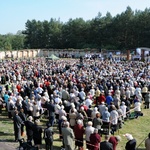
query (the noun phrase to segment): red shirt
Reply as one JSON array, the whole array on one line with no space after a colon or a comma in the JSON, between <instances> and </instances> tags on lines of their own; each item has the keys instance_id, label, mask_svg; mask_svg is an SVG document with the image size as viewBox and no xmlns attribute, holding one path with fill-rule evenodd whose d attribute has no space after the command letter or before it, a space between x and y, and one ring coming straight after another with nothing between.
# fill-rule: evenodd
<instances>
[{"instance_id":1,"label":"red shirt","mask_svg":"<svg viewBox=\"0 0 150 150\"><path fill-rule=\"evenodd\" d=\"M21 85L19 83L16 87L19 93L21 90Z\"/></svg>"},{"instance_id":2,"label":"red shirt","mask_svg":"<svg viewBox=\"0 0 150 150\"><path fill-rule=\"evenodd\" d=\"M104 95L100 95L98 98L99 105L100 104L103 102L105 103L106 99Z\"/></svg>"}]
</instances>

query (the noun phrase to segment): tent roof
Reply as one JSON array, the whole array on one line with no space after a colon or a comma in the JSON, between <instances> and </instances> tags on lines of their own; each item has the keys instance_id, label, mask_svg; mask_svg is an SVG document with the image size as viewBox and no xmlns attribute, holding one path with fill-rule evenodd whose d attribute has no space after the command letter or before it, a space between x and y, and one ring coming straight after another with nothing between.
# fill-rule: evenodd
<instances>
[{"instance_id":1,"label":"tent roof","mask_svg":"<svg viewBox=\"0 0 150 150\"><path fill-rule=\"evenodd\" d=\"M58 57L53 54L52 54L48 57L47 58L47 59L56 60L58 60L60 58Z\"/></svg>"}]
</instances>

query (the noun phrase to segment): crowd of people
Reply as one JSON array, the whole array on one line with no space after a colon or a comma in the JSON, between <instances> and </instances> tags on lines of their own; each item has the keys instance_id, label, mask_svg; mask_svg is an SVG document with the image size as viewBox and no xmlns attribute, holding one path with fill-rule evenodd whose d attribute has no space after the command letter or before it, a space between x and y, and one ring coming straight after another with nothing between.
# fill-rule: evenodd
<instances>
[{"instance_id":1,"label":"crowd of people","mask_svg":"<svg viewBox=\"0 0 150 150\"><path fill-rule=\"evenodd\" d=\"M9 60L1 62L0 67L0 95L0 113L2 112L2 108L5 107L8 113L8 117L13 119L14 125L15 141L19 141L24 136L26 128L27 142L31 145L33 140L35 145L39 148L42 143L42 138L45 138L46 150L53 149L53 134L56 134L52 127L57 126L59 133L60 140L62 140L62 149L69 150L73 150L74 148L82 150L84 146L84 136L85 134L86 145L86 149L93 150L116 150L117 144L121 140L120 136L115 136L114 133L118 130L123 127L124 123L127 119L133 118L138 119L138 117L143 116L141 109L143 102L145 109L149 109L150 99L150 78L149 64L143 62L125 61L117 62L109 60L89 59L82 60L82 65L76 65L81 63L79 59L62 59L55 61L47 61L43 58L35 58L31 60ZM134 150L136 147L136 140L130 135L125 135L129 141L124 148L127 150ZM47 119L46 128L43 130L39 123L43 116ZM101 138L104 133L105 135L105 142Z\"/></svg>"}]
</instances>

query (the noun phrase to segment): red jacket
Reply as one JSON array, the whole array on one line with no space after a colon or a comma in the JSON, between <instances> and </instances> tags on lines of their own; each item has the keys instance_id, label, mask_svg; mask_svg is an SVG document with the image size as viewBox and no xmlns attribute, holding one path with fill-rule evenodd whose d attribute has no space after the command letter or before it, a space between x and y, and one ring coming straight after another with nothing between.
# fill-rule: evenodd
<instances>
[{"instance_id":1,"label":"red jacket","mask_svg":"<svg viewBox=\"0 0 150 150\"><path fill-rule=\"evenodd\" d=\"M89 150L99 150L100 149L100 145L99 145L101 141L101 138L99 134L98 133L94 133L90 135L90 140L91 146L90 147L91 149Z\"/></svg>"},{"instance_id":2,"label":"red jacket","mask_svg":"<svg viewBox=\"0 0 150 150\"><path fill-rule=\"evenodd\" d=\"M74 127L74 132L76 140L77 139L83 139L83 136L85 131L83 125L76 124Z\"/></svg>"},{"instance_id":3,"label":"red jacket","mask_svg":"<svg viewBox=\"0 0 150 150\"><path fill-rule=\"evenodd\" d=\"M117 150L116 149L118 142L115 136L111 136L113 137L110 137L109 142L112 143L113 147L113 150Z\"/></svg>"}]
</instances>

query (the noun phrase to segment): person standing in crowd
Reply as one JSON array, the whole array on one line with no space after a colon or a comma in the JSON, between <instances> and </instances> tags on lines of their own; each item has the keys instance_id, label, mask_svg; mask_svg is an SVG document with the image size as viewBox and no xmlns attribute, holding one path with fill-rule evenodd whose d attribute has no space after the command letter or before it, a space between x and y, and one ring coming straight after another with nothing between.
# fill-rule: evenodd
<instances>
[{"instance_id":1,"label":"person standing in crowd","mask_svg":"<svg viewBox=\"0 0 150 150\"><path fill-rule=\"evenodd\" d=\"M98 101L101 93L99 89L99 87L96 87L95 95L96 105L97 107L99 103L99 101Z\"/></svg>"},{"instance_id":2,"label":"person standing in crowd","mask_svg":"<svg viewBox=\"0 0 150 150\"><path fill-rule=\"evenodd\" d=\"M71 109L71 112L69 113L70 127L73 129L75 125L77 115L77 111L76 113L75 108Z\"/></svg>"},{"instance_id":3,"label":"person standing in crowd","mask_svg":"<svg viewBox=\"0 0 150 150\"><path fill-rule=\"evenodd\" d=\"M98 133L98 129L95 128L94 131L94 133L90 135L90 144L91 144L90 148L91 146L90 150L99 150L100 145L99 145L101 141L101 138L99 134Z\"/></svg>"},{"instance_id":4,"label":"person standing in crowd","mask_svg":"<svg viewBox=\"0 0 150 150\"><path fill-rule=\"evenodd\" d=\"M149 109L150 107L150 91L148 91L145 95L144 101L145 107L145 109Z\"/></svg>"},{"instance_id":5,"label":"person standing in crowd","mask_svg":"<svg viewBox=\"0 0 150 150\"><path fill-rule=\"evenodd\" d=\"M48 102L46 107L48 111L49 117L49 122L51 125L52 127L54 125L55 117L55 104L54 106L53 101L52 99L49 103Z\"/></svg>"},{"instance_id":6,"label":"person standing in crowd","mask_svg":"<svg viewBox=\"0 0 150 150\"><path fill-rule=\"evenodd\" d=\"M66 126L62 128L62 135L64 140L65 150L74 150L74 138L75 138L73 130L69 127L69 122L66 122L65 125Z\"/></svg>"},{"instance_id":7,"label":"person standing in crowd","mask_svg":"<svg viewBox=\"0 0 150 150\"><path fill-rule=\"evenodd\" d=\"M22 107L26 116L27 116L27 112L28 114L27 109L28 111L28 107L27 100L26 102L27 97L25 97L22 102Z\"/></svg>"},{"instance_id":8,"label":"person standing in crowd","mask_svg":"<svg viewBox=\"0 0 150 150\"><path fill-rule=\"evenodd\" d=\"M121 111L122 109L123 117L122 115L124 121L125 118L126 120L126 115L127 105L126 107L125 102L122 102L121 106L120 107Z\"/></svg>"},{"instance_id":9,"label":"person standing in crowd","mask_svg":"<svg viewBox=\"0 0 150 150\"><path fill-rule=\"evenodd\" d=\"M40 150L40 146L42 143L42 129L39 125L40 121L39 120L35 120L35 122L33 126L33 135L34 145L38 147Z\"/></svg>"},{"instance_id":10,"label":"person standing in crowd","mask_svg":"<svg viewBox=\"0 0 150 150\"><path fill-rule=\"evenodd\" d=\"M100 102L102 103L98 106L98 109L101 115L102 115L105 110L105 106L106 107L104 102Z\"/></svg>"},{"instance_id":11,"label":"person standing in crowd","mask_svg":"<svg viewBox=\"0 0 150 150\"><path fill-rule=\"evenodd\" d=\"M86 144L86 148L89 149L90 149L90 136L94 131L94 127L92 127L93 124L90 120L87 124L87 127L85 129L85 134Z\"/></svg>"},{"instance_id":12,"label":"person standing in crowd","mask_svg":"<svg viewBox=\"0 0 150 150\"><path fill-rule=\"evenodd\" d=\"M8 118L12 118L14 116L15 106L14 102L13 102L12 98L10 98L8 99L7 108L8 114Z\"/></svg>"},{"instance_id":13,"label":"person standing in crowd","mask_svg":"<svg viewBox=\"0 0 150 150\"><path fill-rule=\"evenodd\" d=\"M85 100L86 96L85 91L84 93L84 89L83 87L79 93L80 102L83 102Z\"/></svg>"},{"instance_id":14,"label":"person standing in crowd","mask_svg":"<svg viewBox=\"0 0 150 150\"><path fill-rule=\"evenodd\" d=\"M92 110L93 112L92 107L90 104L89 107L86 112L88 119L88 121L92 121L91 114L92 116Z\"/></svg>"},{"instance_id":15,"label":"person standing in crowd","mask_svg":"<svg viewBox=\"0 0 150 150\"><path fill-rule=\"evenodd\" d=\"M150 134L149 132L148 137L145 141L145 146L146 150L150 150Z\"/></svg>"},{"instance_id":16,"label":"person standing in crowd","mask_svg":"<svg viewBox=\"0 0 150 150\"><path fill-rule=\"evenodd\" d=\"M36 101L34 101L33 104L33 115L34 121L40 118L40 110L38 106Z\"/></svg>"},{"instance_id":17,"label":"person standing in crowd","mask_svg":"<svg viewBox=\"0 0 150 150\"><path fill-rule=\"evenodd\" d=\"M106 102L106 99L104 91L103 90L98 98L98 103L99 105Z\"/></svg>"},{"instance_id":18,"label":"person standing in crowd","mask_svg":"<svg viewBox=\"0 0 150 150\"><path fill-rule=\"evenodd\" d=\"M134 105L135 118L138 118L141 114L141 103L138 99L134 104Z\"/></svg>"},{"instance_id":19,"label":"person standing in crowd","mask_svg":"<svg viewBox=\"0 0 150 150\"><path fill-rule=\"evenodd\" d=\"M119 136L112 136L109 138L109 142L112 143L113 147L113 150L117 150L117 146L119 141L121 141L121 137Z\"/></svg>"},{"instance_id":20,"label":"person standing in crowd","mask_svg":"<svg viewBox=\"0 0 150 150\"><path fill-rule=\"evenodd\" d=\"M64 145L64 140L62 134L62 128L65 127L65 123L67 122L67 118L64 116L62 116L60 120L59 118L58 126L60 138L61 141L62 139L62 145L63 143L62 148L66 147Z\"/></svg>"},{"instance_id":21,"label":"person standing in crowd","mask_svg":"<svg viewBox=\"0 0 150 150\"><path fill-rule=\"evenodd\" d=\"M21 138L21 126L23 123L23 122L19 115L18 116L18 112L16 109L15 114L13 118L14 128L15 137L15 141L18 142L18 140L22 139Z\"/></svg>"},{"instance_id":22,"label":"person standing in crowd","mask_svg":"<svg viewBox=\"0 0 150 150\"><path fill-rule=\"evenodd\" d=\"M28 116L32 116L33 114L33 104L30 99L28 99L27 108Z\"/></svg>"},{"instance_id":23,"label":"person standing in crowd","mask_svg":"<svg viewBox=\"0 0 150 150\"><path fill-rule=\"evenodd\" d=\"M97 113L95 118L93 120L93 127L97 129L98 129L98 132L100 135L101 131L101 127L103 124L102 119L100 117L100 113Z\"/></svg>"},{"instance_id":24,"label":"person standing in crowd","mask_svg":"<svg viewBox=\"0 0 150 150\"><path fill-rule=\"evenodd\" d=\"M90 104L91 106L93 102L89 97L88 95L85 101L85 105L89 108Z\"/></svg>"},{"instance_id":25,"label":"person standing in crowd","mask_svg":"<svg viewBox=\"0 0 150 150\"><path fill-rule=\"evenodd\" d=\"M7 107L8 102L10 95L9 97L7 90L4 95L4 101L6 105L6 109Z\"/></svg>"},{"instance_id":26,"label":"person standing in crowd","mask_svg":"<svg viewBox=\"0 0 150 150\"><path fill-rule=\"evenodd\" d=\"M99 113L98 109L99 108L95 107L94 108L91 115L92 120L95 118L97 113Z\"/></svg>"},{"instance_id":27,"label":"person standing in crowd","mask_svg":"<svg viewBox=\"0 0 150 150\"><path fill-rule=\"evenodd\" d=\"M83 138L85 131L82 120L77 120L77 123L74 127L75 141L75 148L78 147L79 147L79 150L83 150Z\"/></svg>"},{"instance_id":28,"label":"person standing in crowd","mask_svg":"<svg viewBox=\"0 0 150 150\"><path fill-rule=\"evenodd\" d=\"M109 135L105 135L105 141L102 141L100 144L100 150L113 150L113 146L112 143L109 142Z\"/></svg>"},{"instance_id":29,"label":"person standing in crowd","mask_svg":"<svg viewBox=\"0 0 150 150\"><path fill-rule=\"evenodd\" d=\"M31 142L33 138L33 129L34 123L33 122L33 118L34 117L30 116L27 118L29 119L24 122L26 128L27 142L31 143Z\"/></svg>"},{"instance_id":30,"label":"person standing in crowd","mask_svg":"<svg viewBox=\"0 0 150 150\"><path fill-rule=\"evenodd\" d=\"M112 130L111 132L113 135L116 130L117 132L118 122L119 115L118 112L116 110L116 108L113 104L112 111L110 112L110 116L111 126Z\"/></svg>"},{"instance_id":31,"label":"person standing in crowd","mask_svg":"<svg viewBox=\"0 0 150 150\"><path fill-rule=\"evenodd\" d=\"M111 93L109 92L107 97L106 98L106 103L108 107L112 101L113 103L113 98Z\"/></svg>"},{"instance_id":32,"label":"person standing in crowd","mask_svg":"<svg viewBox=\"0 0 150 150\"><path fill-rule=\"evenodd\" d=\"M3 102L3 100L0 96L0 114L2 114Z\"/></svg>"},{"instance_id":33,"label":"person standing in crowd","mask_svg":"<svg viewBox=\"0 0 150 150\"><path fill-rule=\"evenodd\" d=\"M21 99L19 98L17 98L17 100L15 104L15 106L20 113L20 111L21 107L22 109Z\"/></svg>"},{"instance_id":34,"label":"person standing in crowd","mask_svg":"<svg viewBox=\"0 0 150 150\"><path fill-rule=\"evenodd\" d=\"M22 119L23 123L26 121L26 117L23 109L21 107L19 114L20 118ZM24 124L22 124L21 127L21 136L24 136L25 135L24 130Z\"/></svg>"},{"instance_id":35,"label":"person standing in crowd","mask_svg":"<svg viewBox=\"0 0 150 150\"><path fill-rule=\"evenodd\" d=\"M108 123L110 122L110 113L108 111L108 107L105 107L105 110L102 115L102 120L104 124L105 122Z\"/></svg>"},{"instance_id":36,"label":"person standing in crowd","mask_svg":"<svg viewBox=\"0 0 150 150\"><path fill-rule=\"evenodd\" d=\"M142 97L145 98L145 94L146 95L148 91L148 88L145 84L144 87L143 86L141 93L142 91Z\"/></svg>"},{"instance_id":37,"label":"person standing in crowd","mask_svg":"<svg viewBox=\"0 0 150 150\"><path fill-rule=\"evenodd\" d=\"M53 150L53 135L54 133L51 127L51 124L49 122L45 125L47 125L47 127L44 131L44 138L43 136L44 140L45 138L46 150Z\"/></svg>"},{"instance_id":38,"label":"person standing in crowd","mask_svg":"<svg viewBox=\"0 0 150 150\"><path fill-rule=\"evenodd\" d=\"M127 138L128 142L126 143L125 150L136 150L136 143L137 143L135 139L134 139L132 135L127 133L128 134L123 135Z\"/></svg>"}]
</instances>

